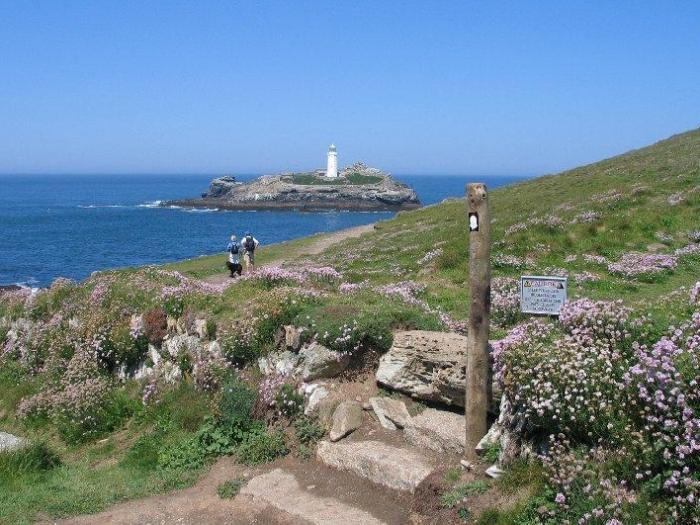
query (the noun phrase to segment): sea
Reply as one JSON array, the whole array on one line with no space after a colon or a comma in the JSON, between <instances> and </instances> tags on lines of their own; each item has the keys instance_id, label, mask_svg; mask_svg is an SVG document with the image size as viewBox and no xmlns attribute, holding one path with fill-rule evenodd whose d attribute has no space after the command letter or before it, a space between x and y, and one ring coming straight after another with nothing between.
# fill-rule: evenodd
<instances>
[{"instance_id":1,"label":"sea","mask_svg":"<svg viewBox=\"0 0 700 525\"><path fill-rule=\"evenodd\" d=\"M81 281L95 271L115 268L164 263L223 252L231 234L241 235L248 229L263 245L280 242L321 232L329 232L391 218L393 212L369 212L227 211L160 207L159 202L197 196L204 192L213 176L207 175L0 175L0 285L17 284L33 287L47 286L59 276ZM413 186L423 204L434 204L451 197L462 197L466 182L481 181L493 188L517 181L523 177L494 176L478 177L430 175L421 176L398 175L394 178ZM237 176L238 180L249 180L257 175Z\"/></svg>"}]
</instances>

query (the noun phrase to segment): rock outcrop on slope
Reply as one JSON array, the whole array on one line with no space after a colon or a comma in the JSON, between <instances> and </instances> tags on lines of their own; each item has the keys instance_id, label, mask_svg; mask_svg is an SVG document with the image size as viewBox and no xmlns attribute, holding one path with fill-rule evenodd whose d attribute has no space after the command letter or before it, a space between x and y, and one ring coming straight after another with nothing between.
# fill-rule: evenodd
<instances>
[{"instance_id":1,"label":"rock outcrop on slope","mask_svg":"<svg viewBox=\"0 0 700 525\"><path fill-rule=\"evenodd\" d=\"M213 180L207 192L198 198L164 202L163 206L176 206L241 210L289 209L306 210L325 210L332 209L358 211L373 211L409 209L419 207L420 203L414 190L408 186L395 180L388 174L377 169L368 167L361 163L357 163L342 170L337 178L333 179L326 178L323 171L304 173L287 173L264 176L248 182L240 182L231 176L224 176Z\"/></svg>"}]
</instances>

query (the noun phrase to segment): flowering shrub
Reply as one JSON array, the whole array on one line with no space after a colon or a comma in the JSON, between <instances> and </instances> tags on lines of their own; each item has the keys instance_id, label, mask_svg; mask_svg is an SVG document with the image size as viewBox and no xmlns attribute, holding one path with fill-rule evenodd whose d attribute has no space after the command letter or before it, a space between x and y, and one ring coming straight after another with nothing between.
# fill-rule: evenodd
<instances>
[{"instance_id":1,"label":"flowering shrub","mask_svg":"<svg viewBox=\"0 0 700 525\"><path fill-rule=\"evenodd\" d=\"M437 248L427 252L427 253L417 261L419 265L423 265L441 256L443 252L443 248Z\"/></svg>"},{"instance_id":2,"label":"flowering shrub","mask_svg":"<svg viewBox=\"0 0 700 525\"><path fill-rule=\"evenodd\" d=\"M698 305L698 302L700 302L700 281L699 281L695 283L690 292L690 297L692 306L693 305Z\"/></svg>"},{"instance_id":3,"label":"flowering shrub","mask_svg":"<svg viewBox=\"0 0 700 525\"><path fill-rule=\"evenodd\" d=\"M675 269L677 265L677 257L673 255L655 254L648 254L636 252L630 252L625 254L616 262L608 265L608 270L612 273L618 274L628 278L632 278L644 275L648 275Z\"/></svg>"},{"instance_id":4,"label":"flowering shrub","mask_svg":"<svg viewBox=\"0 0 700 525\"><path fill-rule=\"evenodd\" d=\"M19 418L48 418L53 422L64 439L69 442L81 442L92 438L106 431L113 429L126 414L125 409L114 394L109 379L104 375L95 352L90 348L85 346L78 349L69 361L65 372L57 384L47 386L40 392L21 401L16 412Z\"/></svg>"},{"instance_id":5,"label":"flowering shrub","mask_svg":"<svg viewBox=\"0 0 700 525\"><path fill-rule=\"evenodd\" d=\"M700 254L700 244L690 244L685 246L674 251L674 255L678 256L695 255Z\"/></svg>"},{"instance_id":6,"label":"flowering shrub","mask_svg":"<svg viewBox=\"0 0 700 525\"><path fill-rule=\"evenodd\" d=\"M556 523L576 517L582 523L625 523L639 521L629 514L644 491L664 505L672 523L699 523L700 470L700 315L697 303L700 287L698 282L689 293L695 311L689 319L669 329L669 336L658 338L648 326L646 317L632 317L632 312L619 301L607 302L582 299L566 304L559 319L565 334L559 336L553 325L535 321L517 326L502 340L493 343L496 372L518 421L525 424L517 431L526 436L550 435L546 451L541 457L549 475L549 483L553 490L552 505L547 506L547 516Z\"/></svg>"},{"instance_id":7,"label":"flowering shrub","mask_svg":"<svg viewBox=\"0 0 700 525\"><path fill-rule=\"evenodd\" d=\"M559 321L566 331L572 336L585 342L596 341L602 341L610 345L614 345L627 339L631 336L630 330L639 326L639 321L630 321L631 309L624 306L621 300L612 302L606 301L594 301L585 298L566 303L560 312Z\"/></svg>"},{"instance_id":8,"label":"flowering shrub","mask_svg":"<svg viewBox=\"0 0 700 525\"><path fill-rule=\"evenodd\" d=\"M366 286L362 283L341 283L339 287L339 292L343 294L350 294L355 293L359 291Z\"/></svg>"},{"instance_id":9,"label":"flowering shrub","mask_svg":"<svg viewBox=\"0 0 700 525\"><path fill-rule=\"evenodd\" d=\"M520 317L520 295L519 282L516 278L498 277L491 280L491 318L494 323L501 326L505 326L515 323Z\"/></svg>"},{"instance_id":10,"label":"flowering shrub","mask_svg":"<svg viewBox=\"0 0 700 525\"><path fill-rule=\"evenodd\" d=\"M514 255L504 254L498 254L492 257L492 263L495 268L503 268L522 269L526 267L526 263L524 259L521 258Z\"/></svg>"},{"instance_id":11,"label":"flowering shrub","mask_svg":"<svg viewBox=\"0 0 700 525\"><path fill-rule=\"evenodd\" d=\"M671 195L667 198L667 201L670 206L675 206L681 203L684 199L682 192L678 192Z\"/></svg>"},{"instance_id":12,"label":"flowering shrub","mask_svg":"<svg viewBox=\"0 0 700 525\"><path fill-rule=\"evenodd\" d=\"M582 256L584 260L585 261L589 263L599 264L603 265L607 265L608 263L607 259L604 257L599 255L593 254L583 254Z\"/></svg>"},{"instance_id":13,"label":"flowering shrub","mask_svg":"<svg viewBox=\"0 0 700 525\"><path fill-rule=\"evenodd\" d=\"M591 210L587 210L575 216L571 222L575 224L576 223L581 223L585 224L592 223L600 219L600 214Z\"/></svg>"},{"instance_id":14,"label":"flowering shrub","mask_svg":"<svg viewBox=\"0 0 700 525\"><path fill-rule=\"evenodd\" d=\"M577 284L581 284L587 282L596 282L600 280L600 276L596 274L586 271L575 273L573 275L574 280Z\"/></svg>"}]
</instances>

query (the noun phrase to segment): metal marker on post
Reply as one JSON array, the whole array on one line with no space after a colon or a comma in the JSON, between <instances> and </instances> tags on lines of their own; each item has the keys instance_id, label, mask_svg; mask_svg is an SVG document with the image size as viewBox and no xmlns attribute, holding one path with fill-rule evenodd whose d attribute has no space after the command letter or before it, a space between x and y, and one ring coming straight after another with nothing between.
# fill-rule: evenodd
<instances>
[{"instance_id":1,"label":"metal marker on post","mask_svg":"<svg viewBox=\"0 0 700 525\"><path fill-rule=\"evenodd\" d=\"M482 183L467 184L467 193L469 228L469 273L470 301L468 325L465 406L466 430L465 459L472 461L476 460L475 447L487 432L488 385L489 369L488 341L489 331L490 296L490 219L486 186Z\"/></svg>"}]
</instances>

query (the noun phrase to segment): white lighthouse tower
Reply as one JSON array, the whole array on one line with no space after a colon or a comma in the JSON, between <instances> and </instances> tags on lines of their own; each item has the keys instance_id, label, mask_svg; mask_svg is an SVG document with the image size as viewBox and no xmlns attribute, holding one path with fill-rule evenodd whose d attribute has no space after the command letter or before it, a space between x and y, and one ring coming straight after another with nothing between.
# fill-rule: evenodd
<instances>
[{"instance_id":1,"label":"white lighthouse tower","mask_svg":"<svg viewBox=\"0 0 700 525\"><path fill-rule=\"evenodd\" d=\"M328 151L327 158L327 164L326 177L334 179L338 177L337 158L337 153L335 145L331 144Z\"/></svg>"}]
</instances>

